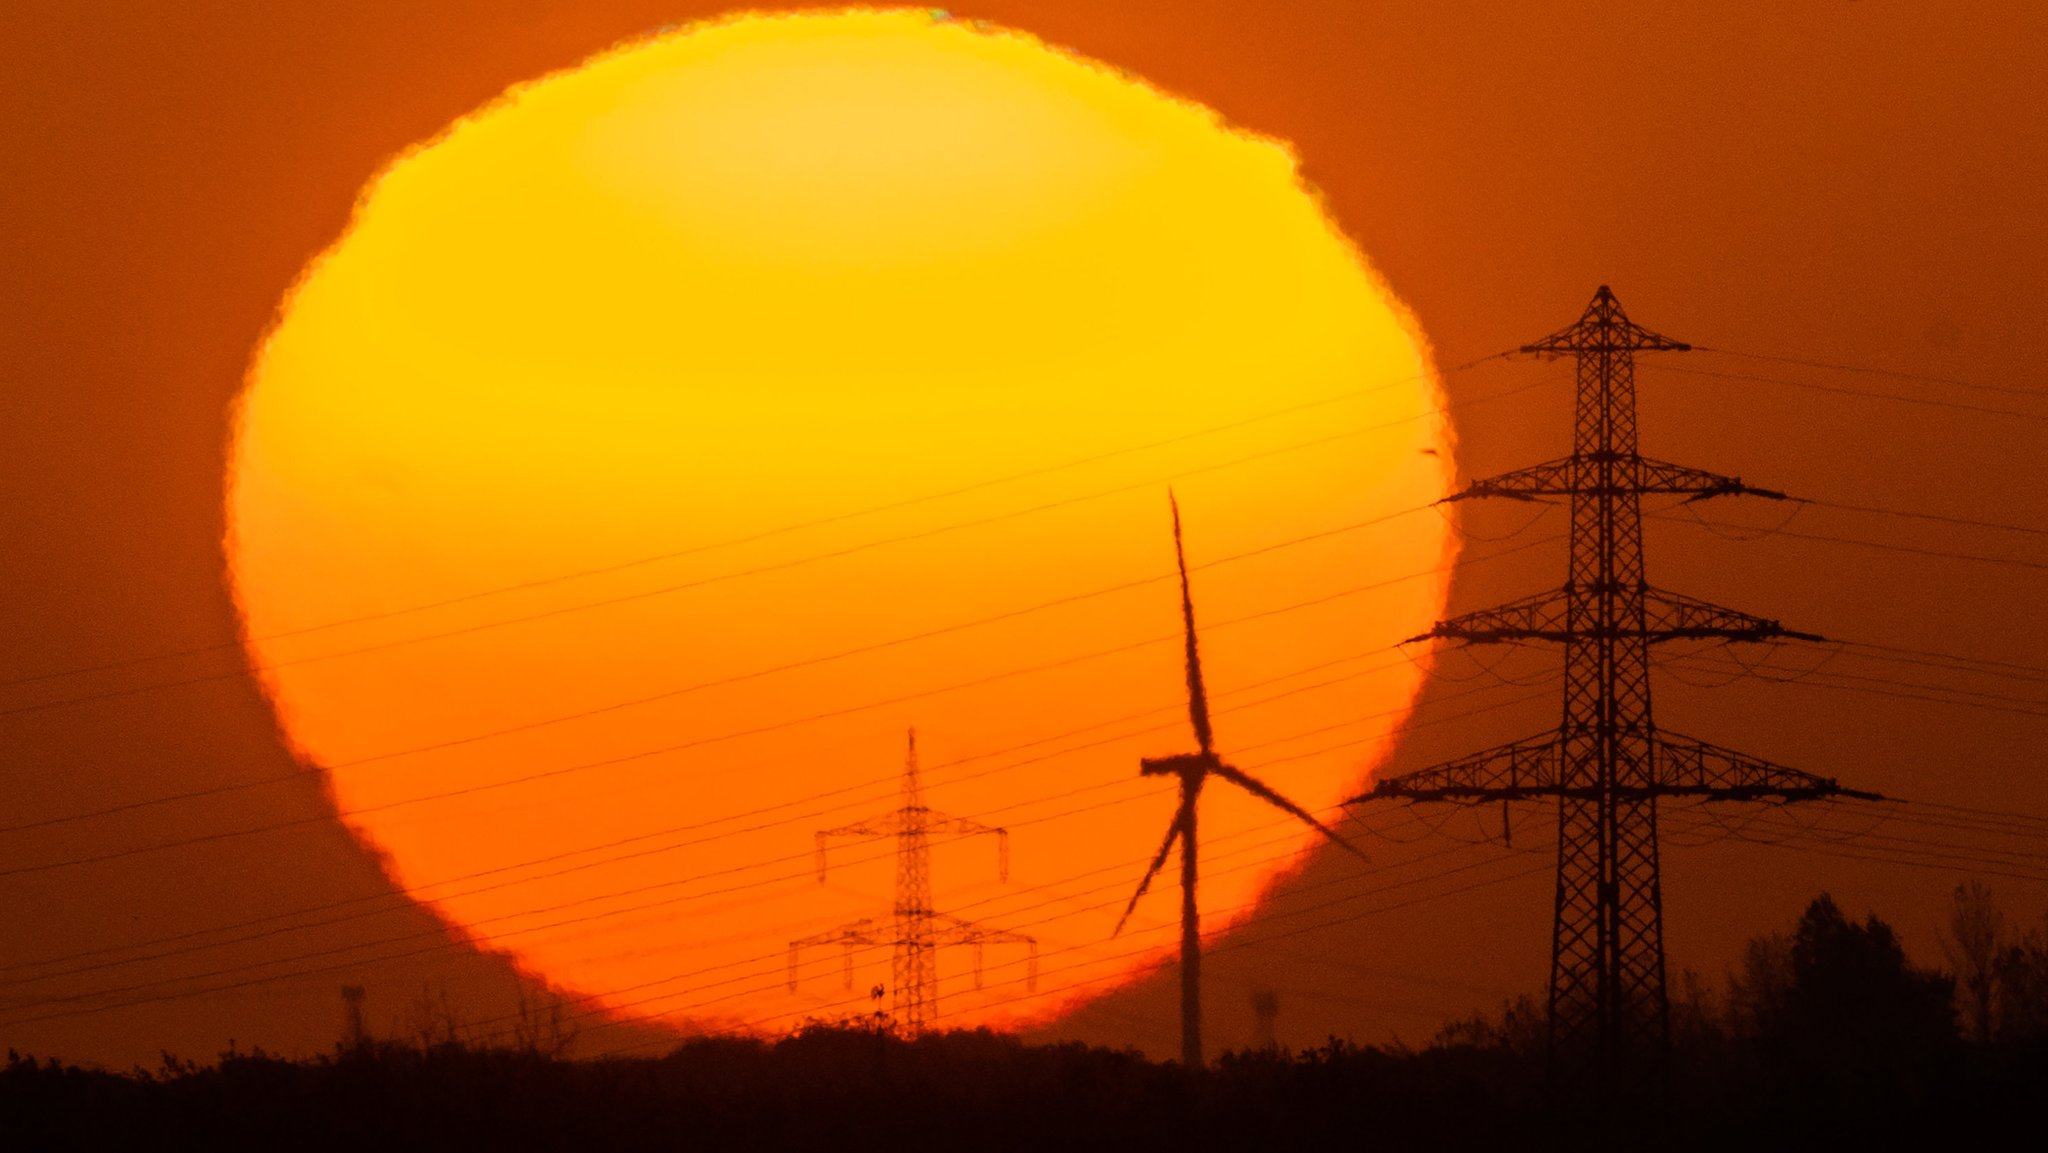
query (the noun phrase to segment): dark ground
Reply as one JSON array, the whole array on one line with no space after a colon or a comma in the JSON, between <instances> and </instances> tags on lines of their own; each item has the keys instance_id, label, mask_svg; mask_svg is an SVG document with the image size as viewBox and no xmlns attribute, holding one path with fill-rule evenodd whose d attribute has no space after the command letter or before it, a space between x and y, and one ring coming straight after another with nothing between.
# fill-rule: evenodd
<instances>
[{"instance_id":1,"label":"dark ground","mask_svg":"<svg viewBox=\"0 0 2048 1153\"><path fill-rule=\"evenodd\" d=\"M367 1149L1298 1149L1327 1143L1393 1149L1908 1147L1951 1148L1975 1134L2036 1132L2048 1073L2048 1048L1953 1049L1943 1057L1828 1069L1724 1065L1704 1076L1681 1063L1668 1106L1638 1095L1601 1110L1554 1104L1545 1095L1540 1060L1506 1050L1457 1045L1409 1053L1336 1045L1301 1054L1232 1053L1198 1076L1124 1052L1072 1045L1033 1047L987 1033L938 1034L911 1044L864 1032L817 1030L776 1043L714 1040L690 1043L664 1058L571 1062L526 1052L380 1046L307 1062L233 1053L206 1067L169 1062L159 1071L118 1074L14 1058L0 1075L0 1108L8 1147L25 1150L178 1148Z\"/></svg>"},{"instance_id":2,"label":"dark ground","mask_svg":"<svg viewBox=\"0 0 2048 1153\"><path fill-rule=\"evenodd\" d=\"M166 1055L158 1069L118 1073L11 1055L0 1075L0 1150L260 1148L293 1150L524 1149L1261 1150L1334 1146L1413 1150L1944 1149L2030 1143L2048 1099L2048 927L2010 934L1985 889L1958 888L1952 974L1911 965L1889 926L1874 916L1852 920L1824 895L1787 931L1755 939L1719 994L1688 972L1671 989L1669 1069L1649 1060L1621 1070L1603 1097L1550 1077L1543 1009L1527 997L1490 1016L1450 1023L1424 1050L1331 1044L1304 1052L1234 1052L1197 1073L1126 1050L1028 1043L986 1031L938 1033L905 1043L874 1022L816 1026L779 1040L705 1038L658 1057L564 1060L544 1050L369 1040L308 1061L231 1051L206 1066Z\"/></svg>"}]
</instances>

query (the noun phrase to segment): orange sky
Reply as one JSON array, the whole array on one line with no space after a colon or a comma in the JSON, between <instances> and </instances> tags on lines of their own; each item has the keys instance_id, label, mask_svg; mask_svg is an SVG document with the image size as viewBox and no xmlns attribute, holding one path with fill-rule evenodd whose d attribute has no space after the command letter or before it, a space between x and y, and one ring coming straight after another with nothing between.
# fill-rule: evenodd
<instances>
[{"instance_id":1,"label":"orange sky","mask_svg":"<svg viewBox=\"0 0 2048 1153\"><path fill-rule=\"evenodd\" d=\"M120 1062L262 1041L287 1051L324 1048L340 1028L339 984L367 984L373 1027L402 1032L438 990L484 1031L509 1012L511 978L503 962L453 945L352 842L314 776L296 773L257 684L240 669L221 546L229 405L278 302L307 262L342 233L357 193L389 157L521 82L689 14L690 5L631 0L201 6L171 23L31 0L0 15L10 69L0 131L21 179L6 187L5 417L5 671L6 691L8 827L0 842L0 900L26 930L0 935L8 1045ZM1605 281L1643 324L1711 348L1786 354L2039 392L2025 360L2048 270L2036 191L2048 177L2041 10L1994 3L1937 23L1909 2L1653 11L1616 3L1521 15L1491 5L1143 2L1111 6L1015 0L972 11L1132 71L1293 148L1336 219L1414 311L1444 366L1467 362L1561 327ZM1214 1044L1243 1043L1255 988L1280 992L1282 1040L1423 1038L1446 1016L1540 987L1548 954L1549 882L1535 810L1516 816L1516 853L1498 846L1498 813L1457 815L1435 831L1396 810L1354 820L1380 872L1314 859L1264 919L1222 941L1209 969ZM1696 355L1643 371L1644 451L1830 501L2038 525L2048 521L2037 465L2047 447L2034 395ZM1730 541L1692 524L1650 520L1651 580L1835 637L2041 666L2040 552L2026 536L1813 507L1776 538ZM1763 684L1710 653L1658 680L1658 716L1672 728L1900 796L2046 814L2036 684L1843 655L1798 685ZM1792 847L1719 839L1702 817L1673 820L1664 860L1672 964L1718 972L1750 934L1781 925L1817 889L1895 919L1917 957L1938 959L1933 924L1949 886L1982 875L2026 917L2048 904L2027 856L1990 868L1969 832L1820 814L1821 835L1868 831L1859 860L1810 835ZM1541 730L1556 714L1540 654L1493 668L1442 660L1392 770ZM1455 468L1470 477L1562 454L1570 393L1540 365L1498 364L1445 378L1460 414ZM1554 585L1563 575L1555 514L1509 540L1467 542L1468 559L1529 547L1459 571L1453 611ZM1188 482L1191 560L1341 522L1345 511L1308 501L1268 528ZM1062 1026L1072 1036L1172 1050L1171 988L1153 981ZM919 710L847 736L882 808L904 724L919 722L942 760L949 722ZM1132 498L1129 564L1164 571L1163 500ZM1223 569L1195 574L1205 620L1298 588L1231 588ZM1262 675L1221 630L1212 653L1218 679ZM1508 536L1532 514L1512 509L1473 513L1475 537ZM843 918L886 893L888 879L848 875ZM1792 815L1764 814L1743 836L1786 841ZM1052 522L1008 542L1063 547L1070 529ZM1259 735L1227 714L1218 723L1226 752ZM1818 535L2003 561L1871 550ZM192 799L74 820L78 815L189 792ZM1703 512L1768 527L1776 518L1731 507ZM1015 889L1038 859L1019 830ZM990 861L979 846L958 867L985 882ZM1007 744L971 725L949 739ZM1172 678L1170 659L1130 681Z\"/></svg>"}]
</instances>

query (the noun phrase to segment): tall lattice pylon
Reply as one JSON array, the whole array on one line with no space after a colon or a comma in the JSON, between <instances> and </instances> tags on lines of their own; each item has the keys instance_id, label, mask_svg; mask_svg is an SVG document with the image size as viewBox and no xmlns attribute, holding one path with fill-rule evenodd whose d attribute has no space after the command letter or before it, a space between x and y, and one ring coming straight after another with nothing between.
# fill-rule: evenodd
<instances>
[{"instance_id":1,"label":"tall lattice pylon","mask_svg":"<svg viewBox=\"0 0 2048 1153\"><path fill-rule=\"evenodd\" d=\"M991 928L935 911L931 894L930 847L932 837L967 837L991 835L997 838L999 878L1008 879L1008 830L934 812L923 801L915 732L910 731L899 808L879 817L816 833L818 881L822 884L827 876L827 846L832 837L896 839L896 886L892 922L882 931L871 918L789 943L789 987L795 991L801 950L815 945L838 944L844 949L846 986L852 988L852 955L858 948L888 946L892 951L892 1027L901 1037L916 1038L937 1022L937 952L942 946L972 946L976 987L980 987L984 946L991 944L1024 944L1029 950L1027 987L1036 991L1037 941L1029 935Z\"/></svg>"},{"instance_id":2,"label":"tall lattice pylon","mask_svg":"<svg viewBox=\"0 0 2048 1153\"><path fill-rule=\"evenodd\" d=\"M1387 798L1481 802L1556 798L1559 823L1549 1018L1552 1076L1564 1086L1612 1086L1633 1070L1661 1069L1669 1043L1656 804L1663 797L1800 800L1875 795L1655 728L1651 708L1650 645L1684 637L1756 642L1776 638L1818 639L1764 619L1657 589L1646 582L1639 505L1645 495L1672 494L1698 499L1737 494L1785 499L1732 478L1646 458L1638 453L1633 357L1638 351L1686 351L1689 346L1632 324L1607 286L1601 286L1577 323L1521 351L1578 359L1574 450L1569 457L1472 483L1446 501L1488 496L1527 500L1568 497L1571 513L1569 569L1564 588L1442 622L1411 642L1439 639L1469 644L1542 640L1564 645L1565 674L1562 716L1557 731L1385 781L1351 803Z\"/></svg>"}]
</instances>

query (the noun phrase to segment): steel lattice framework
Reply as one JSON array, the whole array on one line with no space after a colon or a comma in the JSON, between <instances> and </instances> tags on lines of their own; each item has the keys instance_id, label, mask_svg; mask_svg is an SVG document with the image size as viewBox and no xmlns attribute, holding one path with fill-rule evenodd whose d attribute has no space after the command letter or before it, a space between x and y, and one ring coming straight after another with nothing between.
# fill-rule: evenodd
<instances>
[{"instance_id":1,"label":"steel lattice framework","mask_svg":"<svg viewBox=\"0 0 2048 1153\"><path fill-rule=\"evenodd\" d=\"M972 946L976 987L980 986L984 946L991 944L1022 944L1030 950L1028 985L1036 990L1037 944L1029 935L984 926L933 910L929 851L932 837L996 836L1001 880L1008 879L1008 830L937 812L924 805L915 732L910 732L899 808L882 816L816 833L817 875L821 885L827 876L827 845L832 838L895 839L897 864L893 918L885 928L868 917L828 932L790 942L788 958L789 987L795 991L800 954L805 947L833 944L843 947L846 987L852 988L853 954L859 948L888 946L892 951L892 1028L909 1040L923 1034L937 1023L937 952L944 946Z\"/></svg>"},{"instance_id":2,"label":"steel lattice framework","mask_svg":"<svg viewBox=\"0 0 2048 1153\"><path fill-rule=\"evenodd\" d=\"M1351 803L1380 799L1479 802L1556 798L1559 824L1549 1016L1552 1075L1570 1083L1611 1083L1630 1069L1661 1068L1669 1039L1658 853L1657 802L1661 797L1788 801L1876 795L1844 789L1833 781L1656 729L1651 706L1650 645L1686 637L1749 641L1820 638L1784 629L1779 623L1651 587L1645 577L1640 506L1645 495L1683 495L1693 500L1740 494L1784 500L1784 494L1747 485L1742 480L1644 458L1639 453L1633 355L1645 351L1686 351L1689 346L1633 324L1607 286L1601 286L1577 323L1520 351L1578 360L1573 455L1471 484L1448 498L1569 499L1571 518L1568 576L1562 589L1441 622L1411 642L1445 640L1466 644L1549 640L1564 646L1564 706L1558 730L1385 781Z\"/></svg>"}]
</instances>

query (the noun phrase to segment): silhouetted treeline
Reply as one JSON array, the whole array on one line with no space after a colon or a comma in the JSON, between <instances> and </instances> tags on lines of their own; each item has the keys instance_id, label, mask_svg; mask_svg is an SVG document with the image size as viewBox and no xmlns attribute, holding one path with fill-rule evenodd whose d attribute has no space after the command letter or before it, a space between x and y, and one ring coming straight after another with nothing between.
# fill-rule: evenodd
<instances>
[{"instance_id":1,"label":"silhouetted treeline","mask_svg":"<svg viewBox=\"0 0 2048 1153\"><path fill-rule=\"evenodd\" d=\"M1874 917L1854 920L1823 896L1786 932L1758 938L1718 991L1688 973L1676 982L1669 1089L1611 1101L1576 1098L1546 1088L1542 1008L1527 998L1492 1016L1453 1023L1421 1051L1334 1043L1305 1052L1235 1052L1196 1074L1124 1050L1027 1043L986 1032L939 1033L909 1044L860 1026L813 1028L777 1041L704 1039L651 1059L559 1060L537 1045L514 1049L366 1042L311 1061L232 1052L205 1067L167 1057L160 1070L116 1075L12 1056L0 1077L0 1147L28 1149L174 1148L385 1149L1296 1149L1327 1142L1381 1149L1723 1148L1949 1146L2012 1123L2034 1132L2048 1061L2042 934L1979 933L1988 894L1959 890L1950 957L1965 978L1912 966L1889 926Z\"/></svg>"}]
</instances>

